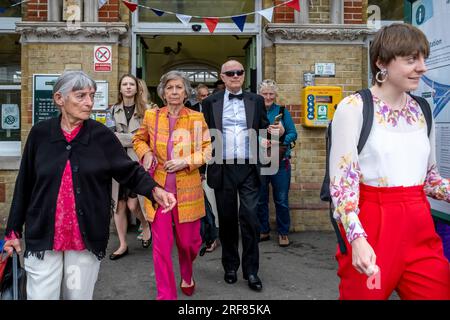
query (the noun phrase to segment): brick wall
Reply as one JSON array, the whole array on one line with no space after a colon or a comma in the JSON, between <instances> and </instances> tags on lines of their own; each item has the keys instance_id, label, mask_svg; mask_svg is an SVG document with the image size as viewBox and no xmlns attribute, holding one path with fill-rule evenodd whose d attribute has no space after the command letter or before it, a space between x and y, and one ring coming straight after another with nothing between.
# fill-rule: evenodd
<instances>
[{"instance_id":1,"label":"brick wall","mask_svg":"<svg viewBox=\"0 0 450 320\"><path fill-rule=\"evenodd\" d=\"M349 1L345 0L344 5L344 23L347 24L362 24L365 19L364 20L363 11L363 1L361 0L357 0Z\"/></svg>"},{"instance_id":2,"label":"brick wall","mask_svg":"<svg viewBox=\"0 0 450 320\"><path fill-rule=\"evenodd\" d=\"M289 197L291 216L292 220L291 227L292 231L314 230L331 230L328 215L327 204L319 200L319 193L324 173L325 163L325 128L307 128L302 126L300 121L303 114L301 99L303 83L303 72L312 70L315 62L321 61L334 62L336 66L336 78L316 78L316 85L335 85L342 86L344 97L366 85L364 66L366 59L365 50L362 46L358 47L347 45L303 45L297 44L289 45L285 44L266 48L264 52L264 78L273 78L279 85L279 96L277 102L287 107L293 117L298 134L297 144L292 153L292 170L291 187ZM271 209L271 223L275 221L274 209L272 204Z\"/></svg>"},{"instance_id":3,"label":"brick wall","mask_svg":"<svg viewBox=\"0 0 450 320\"><path fill-rule=\"evenodd\" d=\"M23 17L25 21L47 21L48 8L47 5L47 0L31 0L24 5L24 17ZM116 22L120 21L119 0L108 0L107 4L106 4L99 10L98 17L99 22Z\"/></svg>"},{"instance_id":4,"label":"brick wall","mask_svg":"<svg viewBox=\"0 0 450 320\"><path fill-rule=\"evenodd\" d=\"M295 21L294 14L294 9L285 5L278 7L275 8L273 18L273 22L278 23L292 23ZM282 3L286 1L284 0L275 0L272 5L277 5Z\"/></svg>"},{"instance_id":5,"label":"brick wall","mask_svg":"<svg viewBox=\"0 0 450 320\"><path fill-rule=\"evenodd\" d=\"M15 182L18 171L1 170L0 173L0 233L6 226L7 218L11 204Z\"/></svg>"},{"instance_id":6,"label":"brick wall","mask_svg":"<svg viewBox=\"0 0 450 320\"><path fill-rule=\"evenodd\" d=\"M106 4L101 8L100 9L98 13L99 22L118 22L120 21L119 14L119 0L108 0L107 4Z\"/></svg>"},{"instance_id":7,"label":"brick wall","mask_svg":"<svg viewBox=\"0 0 450 320\"><path fill-rule=\"evenodd\" d=\"M24 15L23 19L26 21L47 21L47 0L31 0L25 4L24 7Z\"/></svg>"}]
</instances>

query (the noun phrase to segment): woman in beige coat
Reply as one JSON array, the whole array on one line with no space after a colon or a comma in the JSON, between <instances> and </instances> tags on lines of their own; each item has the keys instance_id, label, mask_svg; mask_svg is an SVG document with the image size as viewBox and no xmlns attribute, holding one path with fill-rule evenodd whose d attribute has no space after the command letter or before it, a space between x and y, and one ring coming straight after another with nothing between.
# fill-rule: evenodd
<instances>
[{"instance_id":1,"label":"woman in beige coat","mask_svg":"<svg viewBox=\"0 0 450 320\"><path fill-rule=\"evenodd\" d=\"M140 128L147 104L142 95L143 91L137 78L130 74L124 74L119 81L119 87L118 102L112 106L111 112L115 123L116 135L131 158L137 161L138 159L133 149L132 138L135 132ZM151 245L151 234L149 225L143 214L143 206L144 202L142 197L137 195L115 181L113 181L112 196L115 206L115 213L114 218L120 243L119 248L109 256L111 260L116 260L128 254L128 248L126 238L128 224L126 212L127 208L140 220L142 228L142 245L145 249Z\"/></svg>"}]
</instances>

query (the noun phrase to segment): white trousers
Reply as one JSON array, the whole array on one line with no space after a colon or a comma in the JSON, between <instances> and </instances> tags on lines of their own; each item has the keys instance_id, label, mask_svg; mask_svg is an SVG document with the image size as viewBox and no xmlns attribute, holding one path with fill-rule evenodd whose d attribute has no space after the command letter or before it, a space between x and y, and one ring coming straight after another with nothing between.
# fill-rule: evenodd
<instances>
[{"instance_id":1,"label":"white trousers","mask_svg":"<svg viewBox=\"0 0 450 320\"><path fill-rule=\"evenodd\" d=\"M81 251L45 251L44 259L41 260L31 255L24 259L24 264L27 275L27 298L30 300L59 300L62 292L62 299L67 300L92 300L94 288L98 277L100 262L95 255L86 250Z\"/></svg>"}]
</instances>

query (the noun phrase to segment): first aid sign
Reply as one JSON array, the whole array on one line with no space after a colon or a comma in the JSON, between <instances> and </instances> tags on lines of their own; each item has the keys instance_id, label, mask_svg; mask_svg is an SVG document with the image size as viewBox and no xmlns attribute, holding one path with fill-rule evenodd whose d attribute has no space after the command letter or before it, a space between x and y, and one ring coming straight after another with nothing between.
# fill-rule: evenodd
<instances>
[{"instance_id":1,"label":"first aid sign","mask_svg":"<svg viewBox=\"0 0 450 320\"><path fill-rule=\"evenodd\" d=\"M97 72L111 72L112 70L112 51L111 46L95 46L94 49L94 71Z\"/></svg>"}]
</instances>

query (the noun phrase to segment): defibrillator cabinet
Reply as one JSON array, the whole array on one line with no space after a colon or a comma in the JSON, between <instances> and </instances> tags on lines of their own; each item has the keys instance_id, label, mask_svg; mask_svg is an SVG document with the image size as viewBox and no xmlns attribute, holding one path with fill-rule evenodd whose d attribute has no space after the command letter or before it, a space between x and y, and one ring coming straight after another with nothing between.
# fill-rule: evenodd
<instances>
[{"instance_id":1,"label":"defibrillator cabinet","mask_svg":"<svg viewBox=\"0 0 450 320\"><path fill-rule=\"evenodd\" d=\"M303 111L302 124L307 127L326 127L333 116L338 103L342 100L342 88L337 86L306 86L303 90L302 99Z\"/></svg>"}]
</instances>

